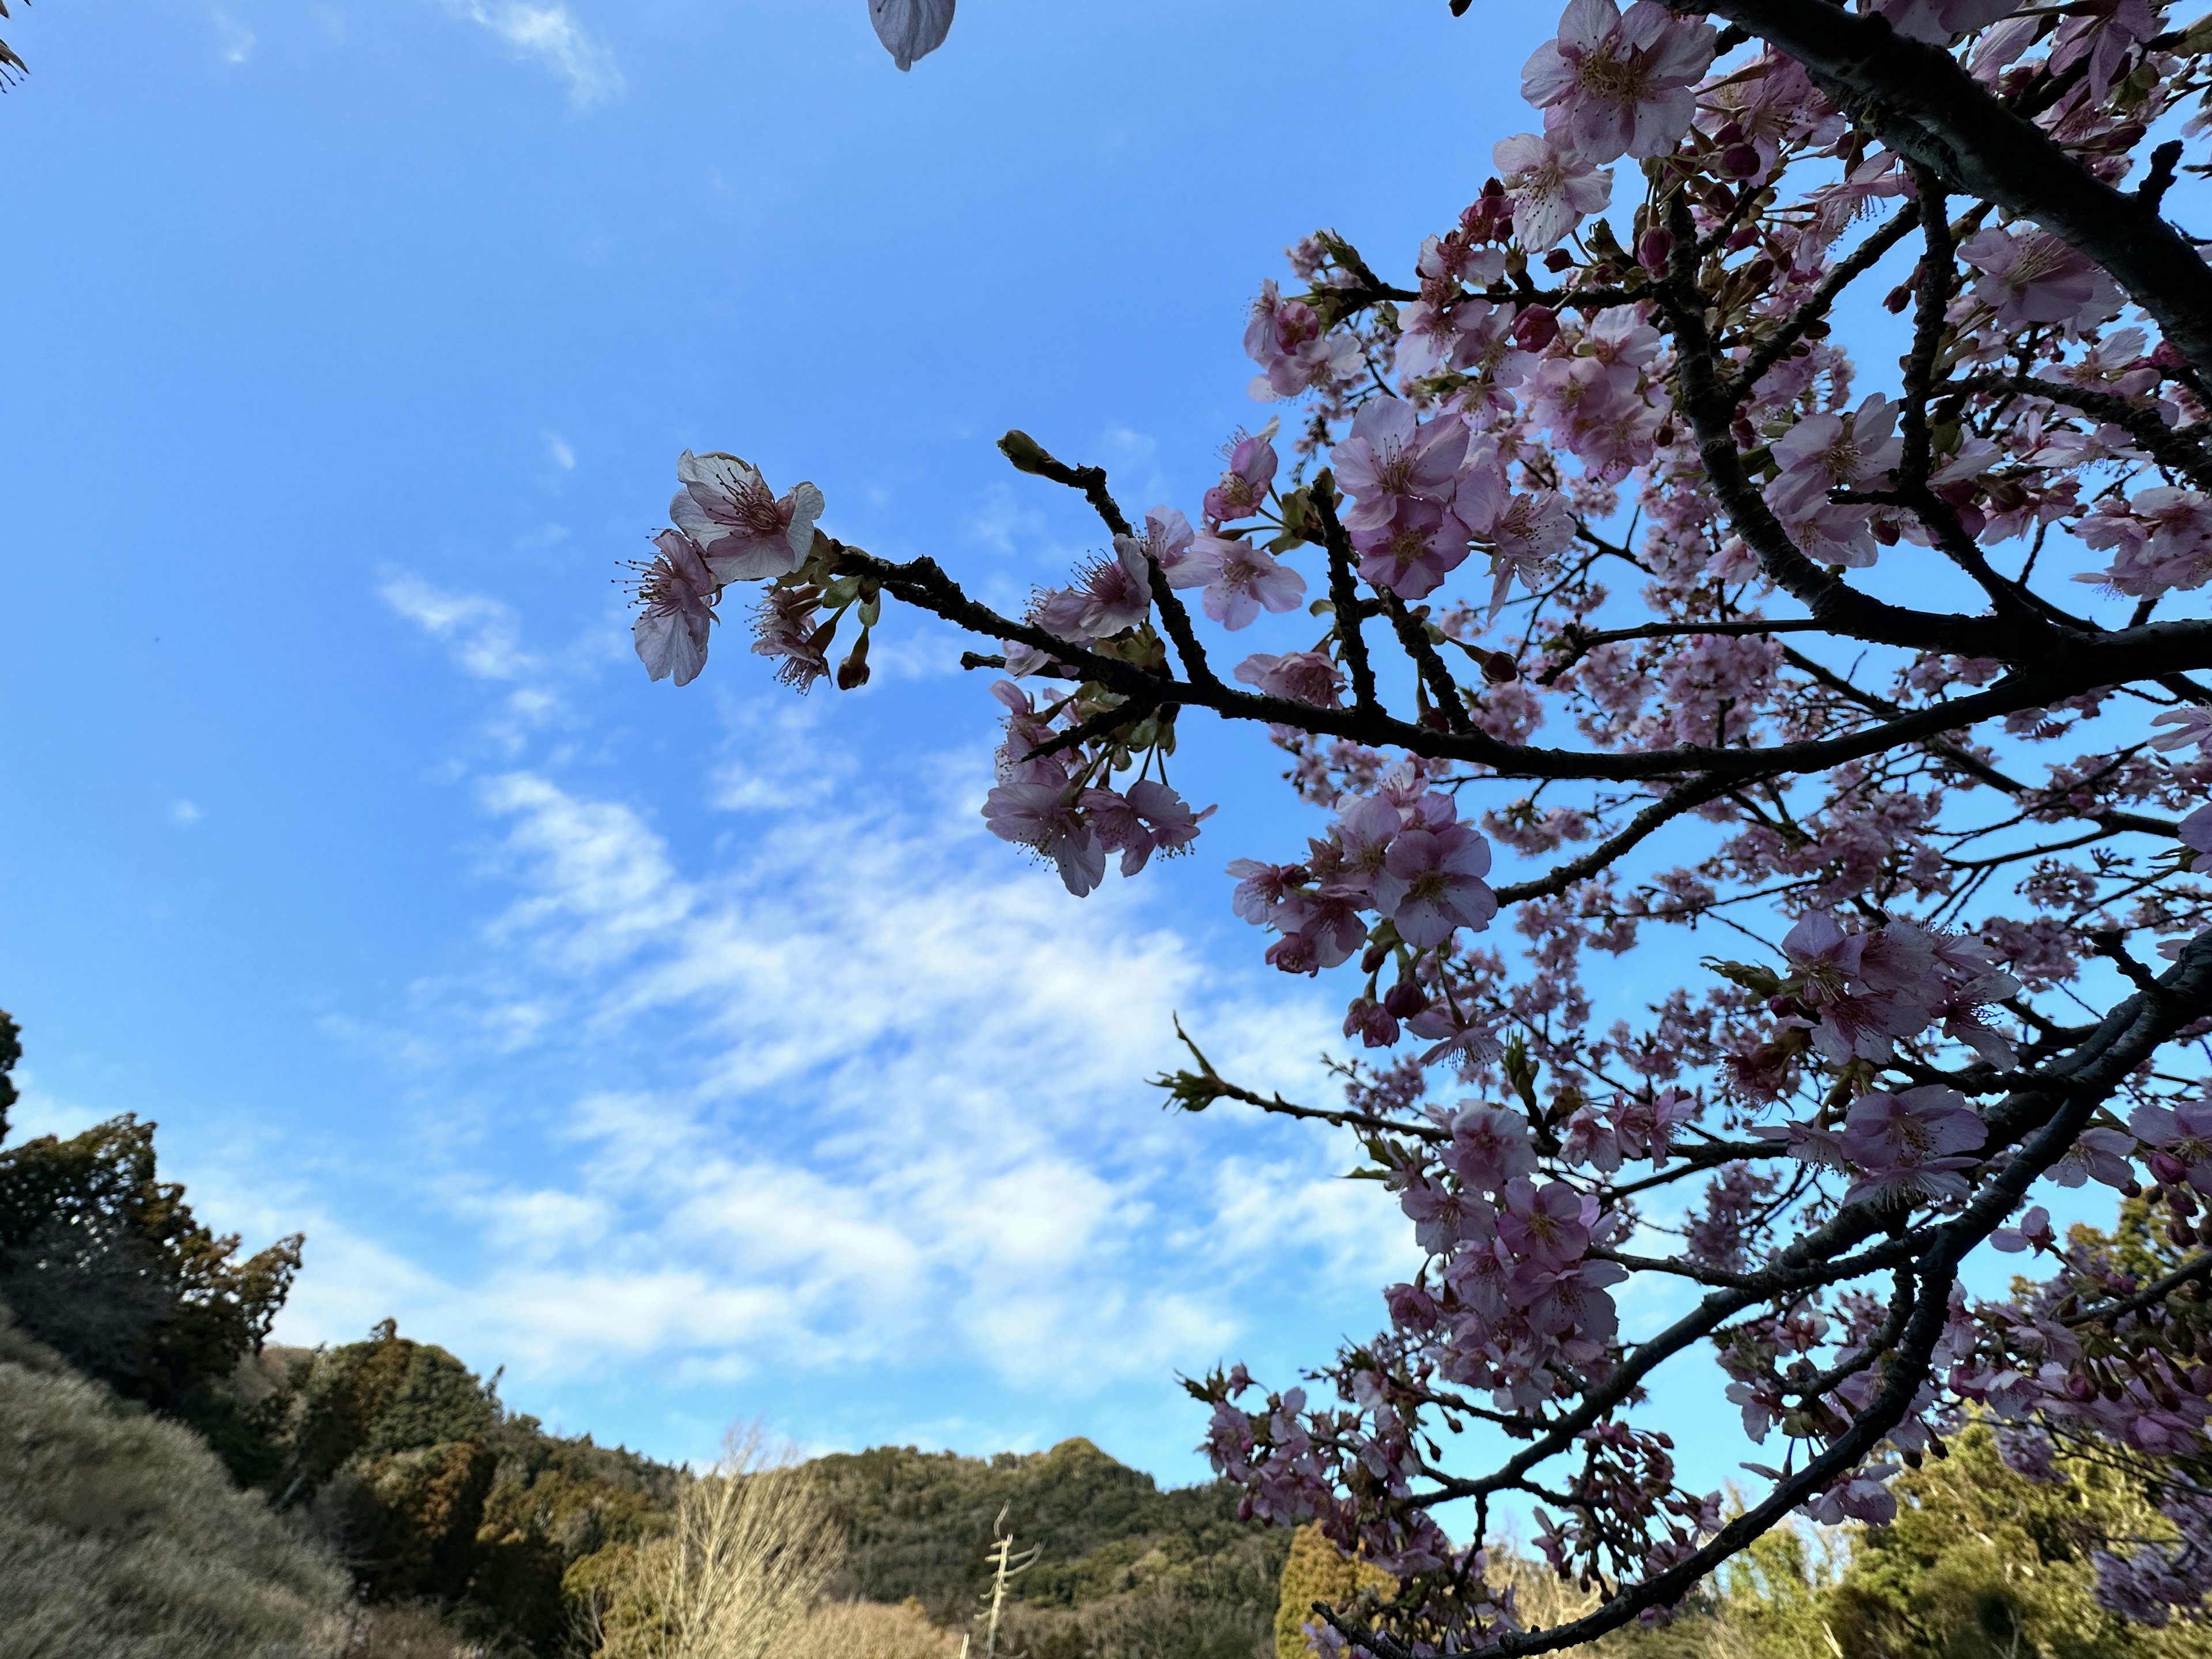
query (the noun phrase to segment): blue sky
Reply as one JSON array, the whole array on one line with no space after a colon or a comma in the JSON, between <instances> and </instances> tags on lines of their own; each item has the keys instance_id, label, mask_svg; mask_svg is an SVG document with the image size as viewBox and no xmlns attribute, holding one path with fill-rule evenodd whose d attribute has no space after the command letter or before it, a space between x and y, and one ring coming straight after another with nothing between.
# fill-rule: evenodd
<instances>
[{"instance_id":1,"label":"blue sky","mask_svg":"<svg viewBox=\"0 0 2212 1659\"><path fill-rule=\"evenodd\" d=\"M10 163L11 394L0 417L9 516L0 739L0 993L27 1031L26 1133L134 1111L159 1120L165 1162L221 1227L308 1233L307 1267L279 1336L343 1341L384 1316L490 1370L516 1407L671 1457L708 1452L728 1419L759 1412L810 1443L1028 1447L1080 1432L1169 1480L1195 1478L1200 1419L1172 1374L1243 1355L1279 1376L1374 1319L1408 1241L1325 1135L1163 1115L1141 1079L1173 1060L1173 1009L1253 1078L1314 1091L1328 998L1259 969L1256 937L1226 913L1223 860L1285 838L1265 749L1190 734L1224 809L1206 853L1082 905L980 831L994 705L950 665L956 642L894 617L869 692L797 700L729 648L683 694L642 678L611 576L663 520L678 450L726 447L825 489L837 533L895 556L930 551L1009 599L1100 540L1060 492L1010 472L991 443L1009 425L1111 468L1128 502L1194 501L1249 404L1241 314L1285 243L1322 222L1407 252L1480 182L1536 23L1502 7L1476 32L1426 0L1384 0L1404 50L1452 54L1466 143L1407 152L1380 112L1371 143L1314 144L1284 123L1285 95L1342 48L1340 5L969 3L951 49L898 75L852 0L53 2L9 32L34 72L0 107Z\"/></svg>"},{"instance_id":2,"label":"blue sky","mask_svg":"<svg viewBox=\"0 0 2212 1659\"><path fill-rule=\"evenodd\" d=\"M1389 52L1349 31L1343 0L967 0L950 48L901 76L868 32L862 0L51 0L9 30L34 74L0 105L9 160L9 395L0 412L9 533L0 663L0 1000L27 1028L25 1132L141 1113L207 1218L249 1239L304 1229L308 1264L279 1337L345 1341L385 1316L491 1370L516 1407L671 1458L709 1453L728 1419L760 1413L808 1444L1031 1448L1079 1432L1170 1480L1197 1478L1200 1415L1172 1375L1241 1356L1278 1379L1376 1322L1376 1288L1408 1267L1407 1232L1327 1135L1224 1116L1169 1120L1141 1079L1175 1060L1172 1011L1250 1081L1316 1094L1334 992L1261 970L1257 937L1227 914L1224 860L1296 845L1265 746L1196 726L1183 764L1222 807L1200 853L1079 904L981 831L994 706L951 665L958 641L894 615L866 693L794 699L726 642L697 686L649 685L629 654L616 562L644 553L684 447L726 447L825 490L836 533L897 558L928 551L1011 605L1100 539L1077 502L1007 470L991 441L1009 425L1110 469L1125 504L1195 503L1249 402L1242 312L1289 240L1333 223L1395 269L1480 185L1493 138L1532 125L1516 78L1548 15L1494 2L1455 23L1439 0L1364 0ZM1711 1371L1692 1371L1670 1426L1730 1426ZM1359 107L1322 132L1294 112L1324 82ZM1626 963L1621 995L1656 995L1671 957Z\"/></svg>"}]
</instances>

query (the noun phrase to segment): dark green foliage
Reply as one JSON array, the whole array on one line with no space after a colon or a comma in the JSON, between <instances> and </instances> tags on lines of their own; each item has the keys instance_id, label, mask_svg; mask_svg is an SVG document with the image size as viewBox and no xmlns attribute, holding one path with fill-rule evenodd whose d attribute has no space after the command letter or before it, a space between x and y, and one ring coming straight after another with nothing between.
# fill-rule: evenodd
<instances>
[{"instance_id":1,"label":"dark green foliage","mask_svg":"<svg viewBox=\"0 0 2212 1659\"><path fill-rule=\"evenodd\" d=\"M914 1598L941 1625L964 1625L989 1583L986 1555L1000 1509L1022 1547L1040 1547L1038 1563L1016 1582L1015 1648L1035 1659L1083 1659L1127 1652L1176 1659L1243 1659L1267 1650L1287 1535L1237 1518L1234 1490L1218 1484L1161 1491L1150 1476L1120 1464L1085 1439L1070 1439L1043 1453L975 1459L896 1447L823 1457L816 1463L851 1532L847 1578L836 1593L888 1603Z\"/></svg>"},{"instance_id":2,"label":"dark green foliage","mask_svg":"<svg viewBox=\"0 0 2212 1659\"><path fill-rule=\"evenodd\" d=\"M1988 1428L1977 1426L1951 1443L1951 1455L1899 1478L1902 1503L1895 1525L1859 1534L1850 1566L1830 1601L1829 1622L1847 1653L1875 1659L2011 1659L2015 1653L2051 1659L2136 1659L2212 1654L2212 1632L2180 1622L2161 1632L2130 1624L2098 1608L2091 1597L2087 1540L2150 1532L2157 1521L2141 1492L2117 1471L2076 1459L2060 1484L2032 1483L2003 1465Z\"/></svg>"},{"instance_id":3,"label":"dark green foliage","mask_svg":"<svg viewBox=\"0 0 2212 1659\"><path fill-rule=\"evenodd\" d=\"M579 1567L588 1583L592 1557L641 1542L667 1524L678 1472L624 1450L546 1435L535 1418L506 1413L495 1390L442 1348L401 1337L388 1320L367 1341L312 1353L282 1354L290 1370L284 1468L273 1490L279 1504L302 1507L353 1571L362 1595L374 1606L427 1601L444 1608L449 1624L496 1654L560 1655L572 1626L564 1582Z\"/></svg>"},{"instance_id":4,"label":"dark green foliage","mask_svg":"<svg viewBox=\"0 0 2212 1659\"><path fill-rule=\"evenodd\" d=\"M8 1113L19 1097L11 1074L22 1053L20 1038L20 1029L12 1017L4 1011L0 1011L0 1139L4 1139L8 1126ZM4 45L0 45L0 51L4 51Z\"/></svg>"},{"instance_id":5,"label":"dark green foliage","mask_svg":"<svg viewBox=\"0 0 2212 1659\"><path fill-rule=\"evenodd\" d=\"M236 1236L216 1237L195 1219L179 1186L158 1180L152 1125L125 1115L67 1139L47 1135L0 1152L0 1293L26 1331L122 1395L196 1427L210 1440L242 1484L268 1477L276 1457L270 1426L233 1397L228 1384L243 1358L258 1351L300 1265L301 1237L290 1237L241 1261ZM21 1053L15 1024L0 1015L0 1109L15 1097L4 1073Z\"/></svg>"},{"instance_id":6,"label":"dark green foliage","mask_svg":"<svg viewBox=\"0 0 2212 1659\"><path fill-rule=\"evenodd\" d=\"M1273 1651L1272 1632L1285 1534L1273 1532L1237 1537L1225 1548L1176 1562L1159 1550L1141 1557L1126 1570L1130 1587L1069 1607L1016 1603L1002 1635L1001 1647L1030 1659L1265 1659Z\"/></svg>"}]
</instances>

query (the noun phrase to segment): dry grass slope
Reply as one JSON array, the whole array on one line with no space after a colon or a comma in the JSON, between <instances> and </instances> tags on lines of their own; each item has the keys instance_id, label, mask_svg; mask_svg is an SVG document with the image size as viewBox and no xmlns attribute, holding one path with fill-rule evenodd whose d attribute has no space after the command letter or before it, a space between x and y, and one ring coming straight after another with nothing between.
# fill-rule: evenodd
<instances>
[{"instance_id":1,"label":"dry grass slope","mask_svg":"<svg viewBox=\"0 0 2212 1659\"><path fill-rule=\"evenodd\" d=\"M270 1511L258 1495L234 1489L216 1456L189 1430L121 1408L106 1390L72 1375L53 1354L13 1331L11 1317L0 1307L0 1659L323 1659L345 1652L350 1637L345 1576Z\"/></svg>"}]
</instances>

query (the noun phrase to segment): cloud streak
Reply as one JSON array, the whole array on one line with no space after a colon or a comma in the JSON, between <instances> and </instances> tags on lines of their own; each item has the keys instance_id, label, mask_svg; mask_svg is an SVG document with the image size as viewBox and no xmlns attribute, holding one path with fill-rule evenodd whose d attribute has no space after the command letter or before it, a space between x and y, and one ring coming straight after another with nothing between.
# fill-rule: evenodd
<instances>
[{"instance_id":1,"label":"cloud streak","mask_svg":"<svg viewBox=\"0 0 2212 1659\"><path fill-rule=\"evenodd\" d=\"M446 0L453 14L487 28L524 54L538 58L568 82L573 99L580 105L590 105L620 92L623 82L611 54L586 33L565 4L538 0Z\"/></svg>"},{"instance_id":2,"label":"cloud streak","mask_svg":"<svg viewBox=\"0 0 2212 1659\"><path fill-rule=\"evenodd\" d=\"M1304 1130L1164 1115L1141 1078L1176 1060L1171 1018L1179 1008L1218 1059L1261 1086L1318 1092L1318 1054L1332 1034L1322 1001L1220 976L1191 939L1162 925L1142 883L1076 902L983 834L965 789L976 774L926 756L860 791L823 773L802 732L813 713L781 703L741 709L724 759L698 779L711 834L672 838L637 805L533 762L479 775L471 787L495 836L483 868L508 894L460 973L421 987L414 1027L387 1048L411 1054L427 1097L483 1055L574 1080L565 1098L538 1105L544 1138L526 1169L448 1168L448 1206L480 1240L484 1264L474 1284L434 1283L422 1264L383 1280L483 1336L524 1376L648 1360L678 1379L726 1379L752 1373L762 1356L845 1376L927 1364L979 1367L1008 1388L1093 1390L1212 1360L1243 1327L1251 1283L1293 1264L1310 1285L1360 1285L1410 1267L1385 1194L1334 1179L1343 1152ZM477 677L526 684L549 669L522 647L501 606L396 580L383 592ZM337 1258L380 1259L366 1243L340 1242Z\"/></svg>"}]
</instances>

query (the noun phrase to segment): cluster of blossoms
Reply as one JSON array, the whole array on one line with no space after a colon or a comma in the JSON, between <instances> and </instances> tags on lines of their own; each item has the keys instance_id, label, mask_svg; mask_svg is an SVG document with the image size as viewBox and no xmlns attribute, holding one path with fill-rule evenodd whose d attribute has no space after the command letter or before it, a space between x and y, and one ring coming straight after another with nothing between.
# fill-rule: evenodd
<instances>
[{"instance_id":1,"label":"cluster of blossoms","mask_svg":"<svg viewBox=\"0 0 2212 1659\"><path fill-rule=\"evenodd\" d=\"M2212 126L2212 26L2151 0L2044 8L2002 0L1726 0L1702 7L1576 0L1523 72L1540 129L1499 140L1492 176L1394 283L1331 230L1291 249L1291 283L1263 286L1245 334L1255 398L1297 411L1231 437L1194 518L1164 505L1130 522L1104 477L1009 433L1009 461L1089 501L1109 546L1015 617L991 611L932 562L887 562L823 533L811 485L776 496L744 462L686 456L674 521L641 585L638 648L655 676L697 673L722 583L765 580L755 644L801 690L823 675L848 611L860 634L834 673L856 686L885 594L975 633L1006 722L986 822L1082 893L1194 845L1207 819L1166 781L1178 721L1194 709L1266 729L1314 834L1231 864L1235 914L1266 932L1266 963L1345 988L1345 1102L1303 1107L1244 1088L1203 1060L1163 1081L1188 1109L1230 1100L1352 1127L1412 1229L1425 1265L1384 1294L1384 1328L1279 1393L1236 1367L1192 1383L1212 1413L1206 1446L1257 1516L1309 1519L1393 1575L1391 1597L1328 1614L1323 1644L1378 1656L1550 1650L1667 1611L1734 1551L1795 1515L1881 1522L1895 1512L1889 1481L1978 1415L2024 1473L2053 1478L2078 1456L2121 1462L2152 1498L2142 1536L2086 1540L2107 1607L2138 1620L2203 1613L2212 1574L2212 629L2196 595L2212 577L2212 270L2164 209ZM1669 1437L1644 1419L1650 1378L1703 1352L1761 1461L1740 1512L1684 1481ZM1570 1626L1530 1632L1482 1570L1493 1504L1534 1506L1544 1553L1603 1601ZM1589 967L1698 930L1740 941L1642 1008L1601 1007ZM1695 1307L1662 1332L1632 1330L1613 1299L1634 1279L1686 1281ZM1838 307L1863 289L1895 319L1873 385L1838 333ZM2126 1200L2119 1242L2053 1227L2051 1194L2100 1186ZM2043 1261L2049 1277L2008 1298L1970 1295L1961 1266L1984 1249ZM1513 1453L1475 1473L1453 1437L1481 1424ZM1201 628L1264 643L1216 670ZM1476 1524L1455 1542L1433 1512L1462 1499Z\"/></svg>"}]
</instances>

